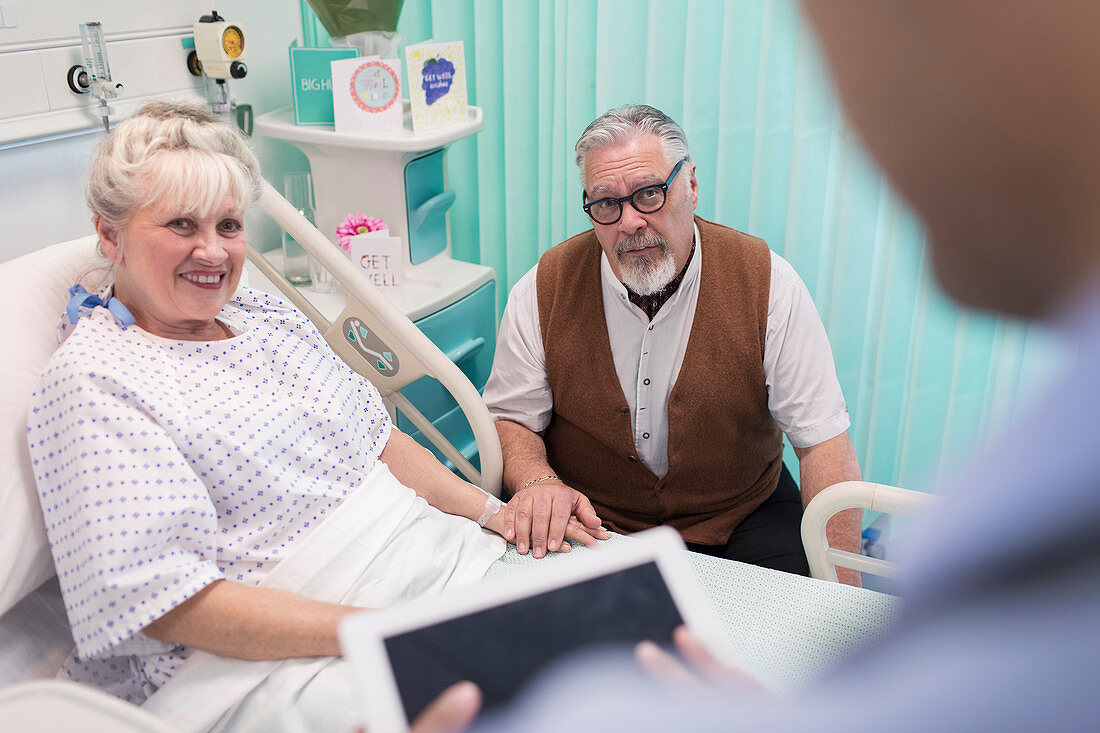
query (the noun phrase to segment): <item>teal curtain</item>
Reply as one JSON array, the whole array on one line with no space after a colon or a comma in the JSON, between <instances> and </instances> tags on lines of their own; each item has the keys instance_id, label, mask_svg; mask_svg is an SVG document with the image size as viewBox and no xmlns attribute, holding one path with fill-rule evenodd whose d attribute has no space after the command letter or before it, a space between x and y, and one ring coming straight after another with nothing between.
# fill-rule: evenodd
<instances>
[{"instance_id":1,"label":"teal curtain","mask_svg":"<svg viewBox=\"0 0 1100 733\"><path fill-rule=\"evenodd\" d=\"M687 133L700 182L699 215L765 238L773 249L790 261L809 287L828 331L852 421L852 434L866 480L931 490L945 468L1014 413L1023 394L1058 361L1057 349L1034 327L961 312L934 289L924 255L922 227L893 194L843 120L817 50L792 0L406 0L398 30L411 42L463 40L465 44L470 101L484 109L484 131L450 148L447 175L458 196L451 218L454 255L494 267L499 276L501 309L509 288L555 243L588 228L571 147L587 123L610 107L638 101L657 106L681 122Z\"/></svg>"}]
</instances>

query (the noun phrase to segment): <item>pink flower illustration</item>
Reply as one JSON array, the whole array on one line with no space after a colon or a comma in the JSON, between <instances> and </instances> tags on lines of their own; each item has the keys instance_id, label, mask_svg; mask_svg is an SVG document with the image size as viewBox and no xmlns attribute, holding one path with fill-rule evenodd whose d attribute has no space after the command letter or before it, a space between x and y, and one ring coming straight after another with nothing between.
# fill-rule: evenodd
<instances>
[{"instance_id":1,"label":"pink flower illustration","mask_svg":"<svg viewBox=\"0 0 1100 733\"><path fill-rule=\"evenodd\" d=\"M389 225L375 217L369 217L357 212L353 214L349 214L337 228L338 244L345 251L350 251L350 237L365 233L387 229Z\"/></svg>"}]
</instances>

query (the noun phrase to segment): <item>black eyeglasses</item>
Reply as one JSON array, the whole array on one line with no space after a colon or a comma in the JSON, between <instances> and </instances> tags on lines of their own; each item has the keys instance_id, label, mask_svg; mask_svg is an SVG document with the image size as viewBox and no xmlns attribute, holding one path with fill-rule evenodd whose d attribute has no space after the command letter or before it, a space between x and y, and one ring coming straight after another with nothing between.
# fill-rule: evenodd
<instances>
[{"instance_id":1,"label":"black eyeglasses","mask_svg":"<svg viewBox=\"0 0 1100 733\"><path fill-rule=\"evenodd\" d=\"M640 213L653 213L661 209L666 201L668 188L688 158L684 158L678 162L664 183L643 187L624 197L618 198L605 198L583 204L583 208L586 213L594 222L607 225L616 223L622 217L623 203L628 202ZM587 193L583 192L583 200L587 200Z\"/></svg>"}]
</instances>

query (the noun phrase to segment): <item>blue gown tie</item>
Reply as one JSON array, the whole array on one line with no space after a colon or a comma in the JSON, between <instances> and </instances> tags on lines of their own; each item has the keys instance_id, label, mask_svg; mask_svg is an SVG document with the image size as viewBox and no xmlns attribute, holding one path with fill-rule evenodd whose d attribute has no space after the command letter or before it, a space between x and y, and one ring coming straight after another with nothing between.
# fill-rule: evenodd
<instances>
[{"instance_id":1,"label":"blue gown tie","mask_svg":"<svg viewBox=\"0 0 1100 733\"><path fill-rule=\"evenodd\" d=\"M105 301L97 295L89 293L83 286L76 284L69 288L70 299L66 309L66 313L70 322L75 325L79 318L81 308L105 307L120 325L124 327L135 323L135 318L122 302L112 296Z\"/></svg>"}]
</instances>

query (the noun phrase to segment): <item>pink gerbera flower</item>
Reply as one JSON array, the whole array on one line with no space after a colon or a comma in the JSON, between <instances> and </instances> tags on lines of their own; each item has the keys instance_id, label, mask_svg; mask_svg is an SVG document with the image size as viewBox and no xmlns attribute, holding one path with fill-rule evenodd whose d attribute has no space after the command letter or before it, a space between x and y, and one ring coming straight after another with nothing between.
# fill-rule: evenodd
<instances>
[{"instance_id":1,"label":"pink gerbera flower","mask_svg":"<svg viewBox=\"0 0 1100 733\"><path fill-rule=\"evenodd\" d=\"M361 213L349 214L337 228L338 244L345 251L350 251L350 239L355 235L387 229L388 225L378 218L365 216Z\"/></svg>"}]
</instances>

